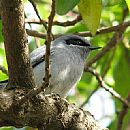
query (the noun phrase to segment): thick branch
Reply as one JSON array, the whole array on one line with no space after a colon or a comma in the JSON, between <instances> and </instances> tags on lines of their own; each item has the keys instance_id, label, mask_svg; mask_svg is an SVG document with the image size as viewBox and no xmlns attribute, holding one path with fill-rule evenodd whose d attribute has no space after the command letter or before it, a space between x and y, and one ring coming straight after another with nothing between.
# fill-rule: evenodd
<instances>
[{"instance_id":1,"label":"thick branch","mask_svg":"<svg viewBox=\"0 0 130 130\"><path fill-rule=\"evenodd\" d=\"M69 104L66 100L62 99L58 96L54 95L46 96L45 97L41 94L35 96L28 100L20 106L18 106L12 109L9 109L12 104L12 102L17 102L18 98L20 98L26 93L20 91L17 89L14 94L16 96L12 96L12 92L7 91L9 92L0 93L0 103L1 101L0 108L0 126L3 126L12 125L16 127L22 127L26 125L36 128L47 130L93 130L108 130L106 129L102 129L99 125L94 119L92 115L88 112L86 112L81 109L79 109L74 105Z\"/></svg>"},{"instance_id":2,"label":"thick branch","mask_svg":"<svg viewBox=\"0 0 130 130\"><path fill-rule=\"evenodd\" d=\"M24 14L23 5L21 0L2 0L0 1L1 15L3 26L4 42L6 53L7 61L8 65L9 77L9 82L8 82L10 86L20 86L27 87L31 88L34 87L34 83L32 71L29 59L28 51L27 38L26 32L24 26Z\"/></svg>"}]
</instances>

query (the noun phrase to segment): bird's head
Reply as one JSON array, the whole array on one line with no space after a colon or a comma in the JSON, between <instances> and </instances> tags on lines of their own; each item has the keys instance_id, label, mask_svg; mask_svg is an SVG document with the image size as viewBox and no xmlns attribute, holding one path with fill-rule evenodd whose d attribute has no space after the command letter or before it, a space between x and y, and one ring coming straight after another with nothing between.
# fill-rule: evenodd
<instances>
[{"instance_id":1,"label":"bird's head","mask_svg":"<svg viewBox=\"0 0 130 130\"><path fill-rule=\"evenodd\" d=\"M60 37L55 40L53 41L55 41L54 44L58 44L57 43L62 46L71 49L71 51L73 51L81 54L81 56L85 59L89 52L93 50L95 50L100 48L102 47L92 46L89 41L82 37L77 35L69 34L70 35L65 35Z\"/></svg>"}]
</instances>

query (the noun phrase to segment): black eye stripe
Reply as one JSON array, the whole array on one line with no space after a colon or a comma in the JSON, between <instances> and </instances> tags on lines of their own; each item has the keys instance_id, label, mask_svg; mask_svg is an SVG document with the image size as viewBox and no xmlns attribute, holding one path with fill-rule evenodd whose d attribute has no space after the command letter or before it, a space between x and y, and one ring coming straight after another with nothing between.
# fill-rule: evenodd
<instances>
[{"instance_id":1,"label":"black eye stripe","mask_svg":"<svg viewBox=\"0 0 130 130\"><path fill-rule=\"evenodd\" d=\"M67 45L72 45L85 46L90 46L90 44L85 42L80 39L70 39L66 40L66 42Z\"/></svg>"}]
</instances>

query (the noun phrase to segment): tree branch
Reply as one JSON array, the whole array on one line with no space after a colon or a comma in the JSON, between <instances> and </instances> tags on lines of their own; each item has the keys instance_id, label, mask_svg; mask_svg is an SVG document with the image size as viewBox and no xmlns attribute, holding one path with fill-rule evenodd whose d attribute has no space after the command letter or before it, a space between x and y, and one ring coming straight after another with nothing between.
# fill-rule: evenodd
<instances>
[{"instance_id":1,"label":"tree branch","mask_svg":"<svg viewBox=\"0 0 130 130\"><path fill-rule=\"evenodd\" d=\"M95 130L108 130L106 129L102 129L99 124L95 121L93 117L88 111L86 112L81 109L79 109L74 105L68 103L65 99L61 99L59 96L55 95L49 95L44 97L42 93L29 99L30 100L27 99L25 103L24 103L20 106L14 107L13 109L9 109L14 101L17 102L18 98L22 98L23 95L25 95L24 91L22 92L17 89L18 90L13 91L15 96L12 96L12 91L4 92L0 92L0 103L1 101L0 108L0 126L3 126L12 125L18 128L25 126L25 125L44 130L67 130L65 129L74 130Z\"/></svg>"},{"instance_id":2,"label":"tree branch","mask_svg":"<svg viewBox=\"0 0 130 130\"><path fill-rule=\"evenodd\" d=\"M112 87L108 87L108 86L104 81L100 75L93 69L89 67L85 67L85 71L88 72L89 72L96 77L97 80L100 86L101 87L105 89L107 91L114 97L120 101L125 105L130 108L130 106L129 102L120 96L117 92L112 89Z\"/></svg>"},{"instance_id":3,"label":"tree branch","mask_svg":"<svg viewBox=\"0 0 130 130\"><path fill-rule=\"evenodd\" d=\"M4 41L4 43L6 52L7 62L8 63L9 79L8 86L13 86L11 87L18 86L19 86L31 88L35 86L33 78L32 70L29 58L28 51L27 37L24 24L24 14L23 5L21 1L19 0L2 0L0 1L1 15L3 27Z\"/></svg>"},{"instance_id":4,"label":"tree branch","mask_svg":"<svg viewBox=\"0 0 130 130\"><path fill-rule=\"evenodd\" d=\"M54 20L53 25L64 26L64 27L69 26L73 26L77 23L82 20L81 16L79 14L74 20L70 21L62 22L55 21ZM40 20L32 19L25 19L25 23L34 24L40 24L44 23L48 24L48 22L44 20L38 21Z\"/></svg>"},{"instance_id":5,"label":"tree branch","mask_svg":"<svg viewBox=\"0 0 130 130\"><path fill-rule=\"evenodd\" d=\"M109 27L105 27L98 30L97 29L96 35L104 34L118 31L120 32L122 29L123 28L128 28L126 27L130 26L130 21L126 21L128 22L119 23L121 24L115 26ZM30 36L38 37L44 39L46 38L46 33L43 33L32 30L26 29L27 30L27 34ZM85 37L91 37L92 35L90 31L86 31L88 32L84 32L74 33L77 35ZM64 34L58 34L53 36L55 37L53 38L56 38L63 35Z\"/></svg>"},{"instance_id":6,"label":"tree branch","mask_svg":"<svg viewBox=\"0 0 130 130\"><path fill-rule=\"evenodd\" d=\"M117 130L122 130L122 128L123 120L128 111L128 106L127 106L124 104L123 103L122 109L119 114L118 117ZM126 100L130 103L130 92Z\"/></svg>"},{"instance_id":7,"label":"tree branch","mask_svg":"<svg viewBox=\"0 0 130 130\"><path fill-rule=\"evenodd\" d=\"M111 63L115 53L115 47L113 51L112 52L112 53L107 61L107 65L106 63L105 68L102 74L101 73L103 80L108 71L111 65ZM81 108L85 107L83 106L87 104L85 103L89 103L88 102L91 97L99 88L99 86L100 88L99 83L96 87L90 94L87 98L80 106Z\"/></svg>"},{"instance_id":8,"label":"tree branch","mask_svg":"<svg viewBox=\"0 0 130 130\"><path fill-rule=\"evenodd\" d=\"M44 22L41 18L37 9L36 5L33 0L28 0L32 5L35 11L37 16L38 16L39 19L41 24L43 25L46 30L47 30L47 27L46 22Z\"/></svg>"},{"instance_id":9,"label":"tree branch","mask_svg":"<svg viewBox=\"0 0 130 130\"><path fill-rule=\"evenodd\" d=\"M111 49L116 46L117 42L118 44L120 39L121 41L122 36L122 32L121 31L119 32L115 32L115 34L113 36L104 48L102 48L102 50L96 54L96 56L89 61L87 62L85 66L89 66L88 67L92 65L94 63L105 55L105 53L106 53Z\"/></svg>"},{"instance_id":10,"label":"tree branch","mask_svg":"<svg viewBox=\"0 0 130 130\"><path fill-rule=\"evenodd\" d=\"M52 3L50 15L48 19L48 25L46 39L46 43L45 41L46 47L45 62L45 80L46 86L44 87L49 87L50 72L50 49L52 38L52 32L51 32L53 21L55 14L55 0L52 0Z\"/></svg>"}]
</instances>

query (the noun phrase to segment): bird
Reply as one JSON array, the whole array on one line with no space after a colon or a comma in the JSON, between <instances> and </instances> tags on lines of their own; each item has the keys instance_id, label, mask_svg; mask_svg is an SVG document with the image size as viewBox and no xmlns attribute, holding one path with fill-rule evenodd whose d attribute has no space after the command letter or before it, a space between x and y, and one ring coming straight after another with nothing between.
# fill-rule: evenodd
<instances>
[{"instance_id":1,"label":"bird","mask_svg":"<svg viewBox=\"0 0 130 130\"><path fill-rule=\"evenodd\" d=\"M95 50L100 48L101 47L96 47L91 45L90 42L83 37L77 35L71 34L67 34L69 35L64 35L57 38L53 41L51 42L50 53L50 73L51 75L49 81L49 87L45 88L45 94L52 94L50 93L58 94L60 97L65 98L70 90L71 90L71 88L75 87L80 80L82 76L84 69L84 65L89 54L92 50ZM39 87L42 85L44 77L45 77L45 56L46 46L44 45L36 49L30 53L30 58L33 70L35 82L37 87Z\"/></svg>"}]
</instances>

